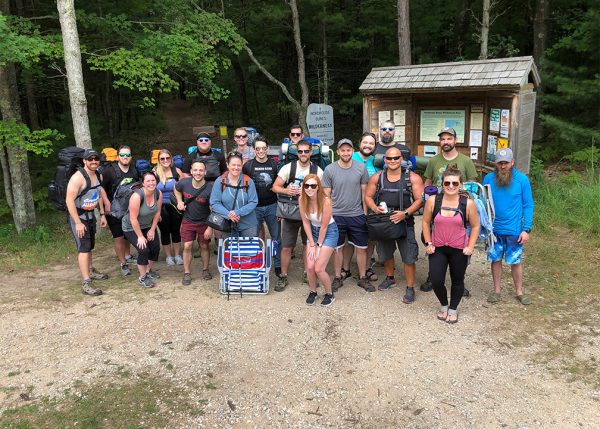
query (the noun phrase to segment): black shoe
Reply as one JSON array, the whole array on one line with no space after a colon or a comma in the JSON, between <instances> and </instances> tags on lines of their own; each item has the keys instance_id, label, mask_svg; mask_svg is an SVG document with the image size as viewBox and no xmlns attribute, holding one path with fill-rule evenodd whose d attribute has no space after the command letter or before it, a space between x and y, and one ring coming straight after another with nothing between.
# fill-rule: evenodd
<instances>
[{"instance_id":1,"label":"black shoe","mask_svg":"<svg viewBox=\"0 0 600 429\"><path fill-rule=\"evenodd\" d=\"M420 290L423 292L429 292L433 289L431 281L430 282L429 277L424 283L420 285Z\"/></svg>"},{"instance_id":2,"label":"black shoe","mask_svg":"<svg viewBox=\"0 0 600 429\"><path fill-rule=\"evenodd\" d=\"M465 286L463 293L463 297L470 297L470 292Z\"/></svg>"},{"instance_id":3,"label":"black shoe","mask_svg":"<svg viewBox=\"0 0 600 429\"><path fill-rule=\"evenodd\" d=\"M324 298L321 303L321 306L326 307L332 305L335 299L334 295L332 294L326 294Z\"/></svg>"},{"instance_id":4,"label":"black shoe","mask_svg":"<svg viewBox=\"0 0 600 429\"><path fill-rule=\"evenodd\" d=\"M309 294L309 295L306 300L306 304L310 306L314 305L316 301L318 295L316 291L315 292L311 291Z\"/></svg>"},{"instance_id":5,"label":"black shoe","mask_svg":"<svg viewBox=\"0 0 600 429\"><path fill-rule=\"evenodd\" d=\"M278 278L279 277L281 273L281 269L280 267L276 267L274 268L275 274Z\"/></svg>"}]
</instances>

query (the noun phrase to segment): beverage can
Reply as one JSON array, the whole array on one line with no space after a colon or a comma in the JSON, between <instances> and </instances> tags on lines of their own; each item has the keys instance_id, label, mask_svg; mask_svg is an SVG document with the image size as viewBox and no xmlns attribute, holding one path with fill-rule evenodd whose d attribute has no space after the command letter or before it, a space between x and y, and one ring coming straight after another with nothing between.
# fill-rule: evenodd
<instances>
[{"instance_id":1,"label":"beverage can","mask_svg":"<svg viewBox=\"0 0 600 429\"><path fill-rule=\"evenodd\" d=\"M379 206L383 211L384 209L384 213L388 213L388 210L387 203L383 201L384 202L380 202Z\"/></svg>"}]
</instances>

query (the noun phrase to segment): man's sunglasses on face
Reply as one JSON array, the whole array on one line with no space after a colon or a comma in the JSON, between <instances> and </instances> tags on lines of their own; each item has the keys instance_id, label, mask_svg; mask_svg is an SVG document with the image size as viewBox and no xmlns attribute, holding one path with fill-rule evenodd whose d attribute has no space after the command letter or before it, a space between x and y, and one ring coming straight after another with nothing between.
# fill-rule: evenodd
<instances>
[{"instance_id":1,"label":"man's sunglasses on face","mask_svg":"<svg viewBox=\"0 0 600 429\"><path fill-rule=\"evenodd\" d=\"M122 157L131 157L131 153L119 153L119 156Z\"/></svg>"},{"instance_id":2,"label":"man's sunglasses on face","mask_svg":"<svg viewBox=\"0 0 600 429\"><path fill-rule=\"evenodd\" d=\"M389 161L397 161L401 159L401 156L390 156L392 157L386 156L385 159Z\"/></svg>"},{"instance_id":3,"label":"man's sunglasses on face","mask_svg":"<svg viewBox=\"0 0 600 429\"><path fill-rule=\"evenodd\" d=\"M291 132L290 135L292 137L301 137L302 135L302 133L295 133Z\"/></svg>"},{"instance_id":4,"label":"man's sunglasses on face","mask_svg":"<svg viewBox=\"0 0 600 429\"><path fill-rule=\"evenodd\" d=\"M196 140L198 141L197 142L203 143L207 143L211 141L209 138L200 138Z\"/></svg>"},{"instance_id":5,"label":"man's sunglasses on face","mask_svg":"<svg viewBox=\"0 0 600 429\"><path fill-rule=\"evenodd\" d=\"M307 154L311 153L311 150L309 149L305 150L298 150L297 153L300 154Z\"/></svg>"},{"instance_id":6,"label":"man's sunglasses on face","mask_svg":"<svg viewBox=\"0 0 600 429\"><path fill-rule=\"evenodd\" d=\"M381 131L386 132L390 132L394 131L394 128L392 127L384 127L380 128Z\"/></svg>"}]
</instances>

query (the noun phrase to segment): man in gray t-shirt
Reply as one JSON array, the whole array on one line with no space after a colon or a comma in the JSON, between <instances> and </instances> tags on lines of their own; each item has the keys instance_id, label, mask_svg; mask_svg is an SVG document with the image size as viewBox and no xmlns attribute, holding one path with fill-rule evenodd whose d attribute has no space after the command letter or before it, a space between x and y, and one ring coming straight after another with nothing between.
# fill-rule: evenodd
<instances>
[{"instance_id":1,"label":"man in gray t-shirt","mask_svg":"<svg viewBox=\"0 0 600 429\"><path fill-rule=\"evenodd\" d=\"M340 158L337 162L330 164L323 173L322 184L324 191L332 199L332 213L339 230L338 245L334 260L335 274L333 285L334 291L343 285L343 280L350 276L350 257L344 259L344 252L340 251L347 238L349 244L353 245L356 249L359 278L358 285L369 291L376 291L366 276L367 262L368 231L366 223L366 206L363 202L366 185L369 179L365 165L351 159L354 151L352 142L348 139L343 139L338 142L337 153Z\"/></svg>"}]
</instances>

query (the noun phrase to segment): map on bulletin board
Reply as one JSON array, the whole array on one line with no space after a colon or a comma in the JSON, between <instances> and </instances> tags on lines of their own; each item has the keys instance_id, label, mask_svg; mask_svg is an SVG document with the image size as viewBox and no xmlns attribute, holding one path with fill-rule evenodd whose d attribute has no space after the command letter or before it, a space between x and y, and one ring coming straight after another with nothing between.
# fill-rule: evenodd
<instances>
[{"instance_id":1,"label":"map on bulletin board","mask_svg":"<svg viewBox=\"0 0 600 429\"><path fill-rule=\"evenodd\" d=\"M438 134L443 128L450 127L454 128L457 134L457 143L465 143L465 110L422 110L420 114L420 142L438 142L439 140Z\"/></svg>"}]
</instances>

